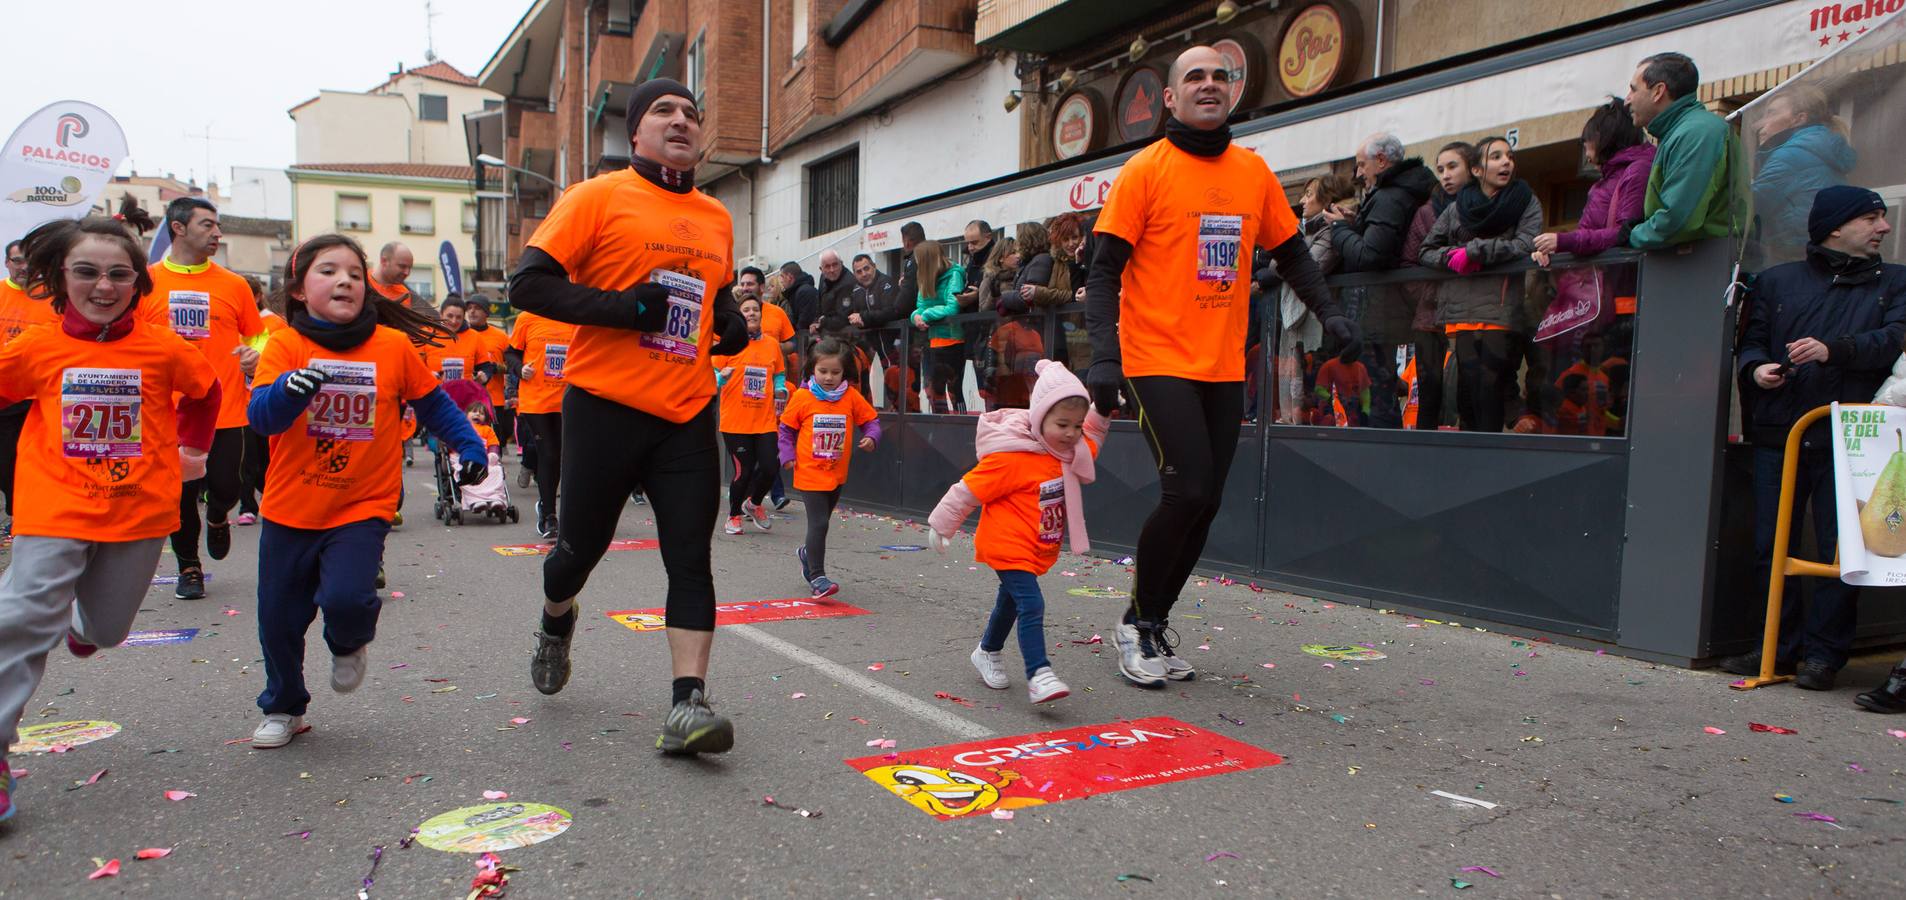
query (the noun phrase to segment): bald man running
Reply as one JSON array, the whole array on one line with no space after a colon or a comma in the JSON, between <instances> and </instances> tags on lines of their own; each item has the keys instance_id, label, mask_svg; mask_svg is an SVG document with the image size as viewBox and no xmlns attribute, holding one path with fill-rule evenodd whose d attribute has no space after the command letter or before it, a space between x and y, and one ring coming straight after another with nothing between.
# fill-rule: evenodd
<instances>
[{"instance_id":1,"label":"bald man running","mask_svg":"<svg viewBox=\"0 0 1906 900\"><path fill-rule=\"evenodd\" d=\"M1194 677L1194 667L1174 653L1167 632L1169 611L1199 558L1217 513L1240 433L1249 315L1249 267L1253 246L1270 249L1280 275L1353 360L1361 341L1355 324L1345 317L1304 245L1283 187L1260 155L1232 144L1226 120L1230 101L1230 74L1218 52L1209 47L1192 47L1173 62L1164 98L1171 115L1165 137L1132 157L1117 175L1095 229L1101 240L1086 281L1086 320L1094 356L1086 381L1099 410L1108 411L1128 400L1157 463L1162 498L1143 526L1137 545L1133 601L1116 632L1120 671L1128 680L1147 687Z\"/></svg>"}]
</instances>

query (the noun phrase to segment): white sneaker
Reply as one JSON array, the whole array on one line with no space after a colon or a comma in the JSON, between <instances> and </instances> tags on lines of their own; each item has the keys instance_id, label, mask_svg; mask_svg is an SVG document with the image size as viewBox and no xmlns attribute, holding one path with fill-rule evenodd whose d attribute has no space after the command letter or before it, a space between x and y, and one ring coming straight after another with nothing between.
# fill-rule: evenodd
<instances>
[{"instance_id":1,"label":"white sneaker","mask_svg":"<svg viewBox=\"0 0 1906 900\"><path fill-rule=\"evenodd\" d=\"M252 736L251 746L258 749L270 749L285 746L304 728L302 717L279 713L265 714L263 721L255 729Z\"/></svg>"},{"instance_id":2,"label":"white sneaker","mask_svg":"<svg viewBox=\"0 0 1906 900\"><path fill-rule=\"evenodd\" d=\"M342 694L353 692L360 686L366 672L368 644L351 654L333 657L331 684L335 692Z\"/></svg>"},{"instance_id":3,"label":"white sneaker","mask_svg":"<svg viewBox=\"0 0 1906 900\"><path fill-rule=\"evenodd\" d=\"M1166 677L1171 680L1186 681L1196 677L1195 668L1184 658L1175 653L1174 646L1177 640L1177 634L1169 630L1168 626L1162 624L1156 632L1155 650L1159 653L1166 667Z\"/></svg>"},{"instance_id":4,"label":"white sneaker","mask_svg":"<svg viewBox=\"0 0 1906 900\"><path fill-rule=\"evenodd\" d=\"M1134 683L1143 686L1156 686L1162 684L1168 674L1167 666L1153 646L1150 628L1142 630L1135 625L1122 623L1115 629L1115 644L1119 652L1119 668L1122 675Z\"/></svg>"},{"instance_id":5,"label":"white sneaker","mask_svg":"<svg viewBox=\"0 0 1906 900\"><path fill-rule=\"evenodd\" d=\"M1038 669L1028 680L1028 695L1031 702L1036 704L1059 699L1069 695L1069 687L1058 679L1049 666Z\"/></svg>"},{"instance_id":6,"label":"white sneaker","mask_svg":"<svg viewBox=\"0 0 1906 900\"><path fill-rule=\"evenodd\" d=\"M1001 652L988 652L977 646L969 658L986 686L998 690L1006 689L1009 685L1009 678L1003 666Z\"/></svg>"}]
</instances>

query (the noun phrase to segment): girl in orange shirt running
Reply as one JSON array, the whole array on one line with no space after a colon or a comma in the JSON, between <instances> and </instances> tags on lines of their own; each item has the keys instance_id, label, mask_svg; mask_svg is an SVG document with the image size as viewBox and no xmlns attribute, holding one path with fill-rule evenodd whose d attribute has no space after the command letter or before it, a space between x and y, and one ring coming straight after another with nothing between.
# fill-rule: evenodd
<instances>
[{"instance_id":1,"label":"girl in orange shirt running","mask_svg":"<svg viewBox=\"0 0 1906 900\"><path fill-rule=\"evenodd\" d=\"M832 596L840 589L825 573L825 543L830 519L846 479L854 447L871 453L882 433L876 412L850 383L851 348L832 338L819 341L811 348L807 365L808 379L790 398L778 427L778 452L784 468L792 471L794 488L801 492L807 520L806 542L796 550L804 576L816 598ZM855 428L863 429L857 446L853 436Z\"/></svg>"},{"instance_id":2,"label":"girl in orange shirt running","mask_svg":"<svg viewBox=\"0 0 1906 900\"><path fill-rule=\"evenodd\" d=\"M1079 494L1080 485L1095 480L1095 459L1110 423L1091 407L1085 387L1062 363L1040 360L1028 409L1000 409L981 416L976 433L977 465L949 490L929 517L930 543L943 554L953 535L975 507L983 508L975 540L975 559L995 569L1001 582L992 614L971 660L987 687L1002 690L1010 685L1001 658L1007 633L1017 624L1020 649L1028 678L1028 696L1034 704L1065 697L1070 689L1053 674L1045 648L1043 621L1045 604L1037 580L1058 561L1061 538L1069 533L1072 551L1082 553L1090 549Z\"/></svg>"},{"instance_id":3,"label":"girl in orange shirt running","mask_svg":"<svg viewBox=\"0 0 1906 900\"><path fill-rule=\"evenodd\" d=\"M331 685L338 694L354 691L362 681L382 602L374 586L400 490L403 423L398 404L409 403L421 423L459 452L458 484L475 485L484 479L488 454L466 417L444 393L417 353L415 343L448 337L441 325L395 301L366 292L364 251L350 238L330 233L306 241L290 257L282 290L290 328L272 337L259 362L247 414L252 428L271 437L271 459L266 478L259 545L259 630L267 682L257 701L264 715L251 740L254 748L282 747L305 728L302 717L310 699L303 680L305 634L319 611L325 616L324 639L333 656Z\"/></svg>"},{"instance_id":4,"label":"girl in orange shirt running","mask_svg":"<svg viewBox=\"0 0 1906 900\"><path fill-rule=\"evenodd\" d=\"M741 534L744 512L761 531L770 530L773 521L762 503L779 472L775 404L786 398L787 389L778 341L762 331L762 301L754 297L744 297L739 304L749 330L749 344L737 355L713 357L720 394L720 429L734 472L729 491L729 516L725 531L731 535Z\"/></svg>"},{"instance_id":5,"label":"girl in orange shirt running","mask_svg":"<svg viewBox=\"0 0 1906 900\"><path fill-rule=\"evenodd\" d=\"M12 816L12 779L3 752L17 737L16 724L42 678L47 654L64 639L74 655L83 657L123 642L149 589L165 539L178 525L182 481L202 477L219 410L219 381L204 357L170 330L146 324L132 311L153 286L142 248L123 223L102 217L43 224L25 237L25 287L30 296L49 298L59 323L33 326L0 350L0 405L33 399L18 445L17 504L10 564L0 578L0 788L0 821ZM135 208L128 216L148 228L151 221Z\"/></svg>"}]
</instances>

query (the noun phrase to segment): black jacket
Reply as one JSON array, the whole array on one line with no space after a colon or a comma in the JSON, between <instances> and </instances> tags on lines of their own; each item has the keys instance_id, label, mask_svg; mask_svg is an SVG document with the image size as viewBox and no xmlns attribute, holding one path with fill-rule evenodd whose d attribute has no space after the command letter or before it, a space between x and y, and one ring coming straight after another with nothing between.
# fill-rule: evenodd
<instances>
[{"instance_id":1,"label":"black jacket","mask_svg":"<svg viewBox=\"0 0 1906 900\"><path fill-rule=\"evenodd\" d=\"M1341 259L1341 271L1346 273L1390 270L1402 265L1401 253L1415 213L1439 186L1436 178L1419 158L1410 158L1388 169L1378 177L1377 183L1361 201L1354 221L1333 226L1332 241Z\"/></svg>"},{"instance_id":2,"label":"black jacket","mask_svg":"<svg viewBox=\"0 0 1906 900\"><path fill-rule=\"evenodd\" d=\"M840 333L848 326L847 315L858 310L851 306L853 289L858 286L852 274L844 271L841 278L831 283L823 283L819 288L819 303L817 309L817 318L824 332Z\"/></svg>"},{"instance_id":3,"label":"black jacket","mask_svg":"<svg viewBox=\"0 0 1906 900\"><path fill-rule=\"evenodd\" d=\"M916 310L918 297L916 266L909 253L903 261L901 274L896 283L890 301L882 304L869 307L868 311L863 313L863 318L870 328L878 328L893 322L910 318ZM876 282L877 286L888 279L883 273Z\"/></svg>"},{"instance_id":4,"label":"black jacket","mask_svg":"<svg viewBox=\"0 0 1906 900\"><path fill-rule=\"evenodd\" d=\"M817 321L821 310L820 293L812 276L803 271L794 280L789 288L784 291L784 298L790 309L790 317L797 334L804 334L810 325Z\"/></svg>"},{"instance_id":5,"label":"black jacket","mask_svg":"<svg viewBox=\"0 0 1906 900\"><path fill-rule=\"evenodd\" d=\"M893 309L897 302L898 292L893 280L885 274L876 271L871 285L863 286L856 280L852 282L849 301L850 312L858 312L869 326L873 326L875 318L881 313Z\"/></svg>"},{"instance_id":6,"label":"black jacket","mask_svg":"<svg viewBox=\"0 0 1906 900\"><path fill-rule=\"evenodd\" d=\"M1870 403L1899 356L1906 333L1906 266L1881 263L1877 257L1857 258L1809 244L1805 260L1778 265L1763 272L1756 283L1751 313L1737 358L1737 369L1745 393L1753 399L1752 441L1759 446L1784 447L1790 426L1809 410L1834 402ZM1753 370L1761 365L1788 363L1787 344L1809 336L1826 344L1830 355L1824 363L1809 362L1790 368L1785 385L1771 390L1760 389L1753 381ZM1828 449L1825 420L1808 430L1806 445L1813 449Z\"/></svg>"}]
</instances>

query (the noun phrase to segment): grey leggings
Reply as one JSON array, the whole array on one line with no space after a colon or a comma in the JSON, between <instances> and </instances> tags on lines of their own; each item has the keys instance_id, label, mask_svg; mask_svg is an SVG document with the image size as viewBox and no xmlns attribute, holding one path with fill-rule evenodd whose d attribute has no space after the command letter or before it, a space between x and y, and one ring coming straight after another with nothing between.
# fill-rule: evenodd
<instances>
[{"instance_id":1,"label":"grey leggings","mask_svg":"<svg viewBox=\"0 0 1906 900\"><path fill-rule=\"evenodd\" d=\"M799 490L804 504L807 528L805 545L807 550L810 577L818 577L826 574L825 559L827 534L831 516L840 497L840 487L826 492L807 490Z\"/></svg>"}]
</instances>

